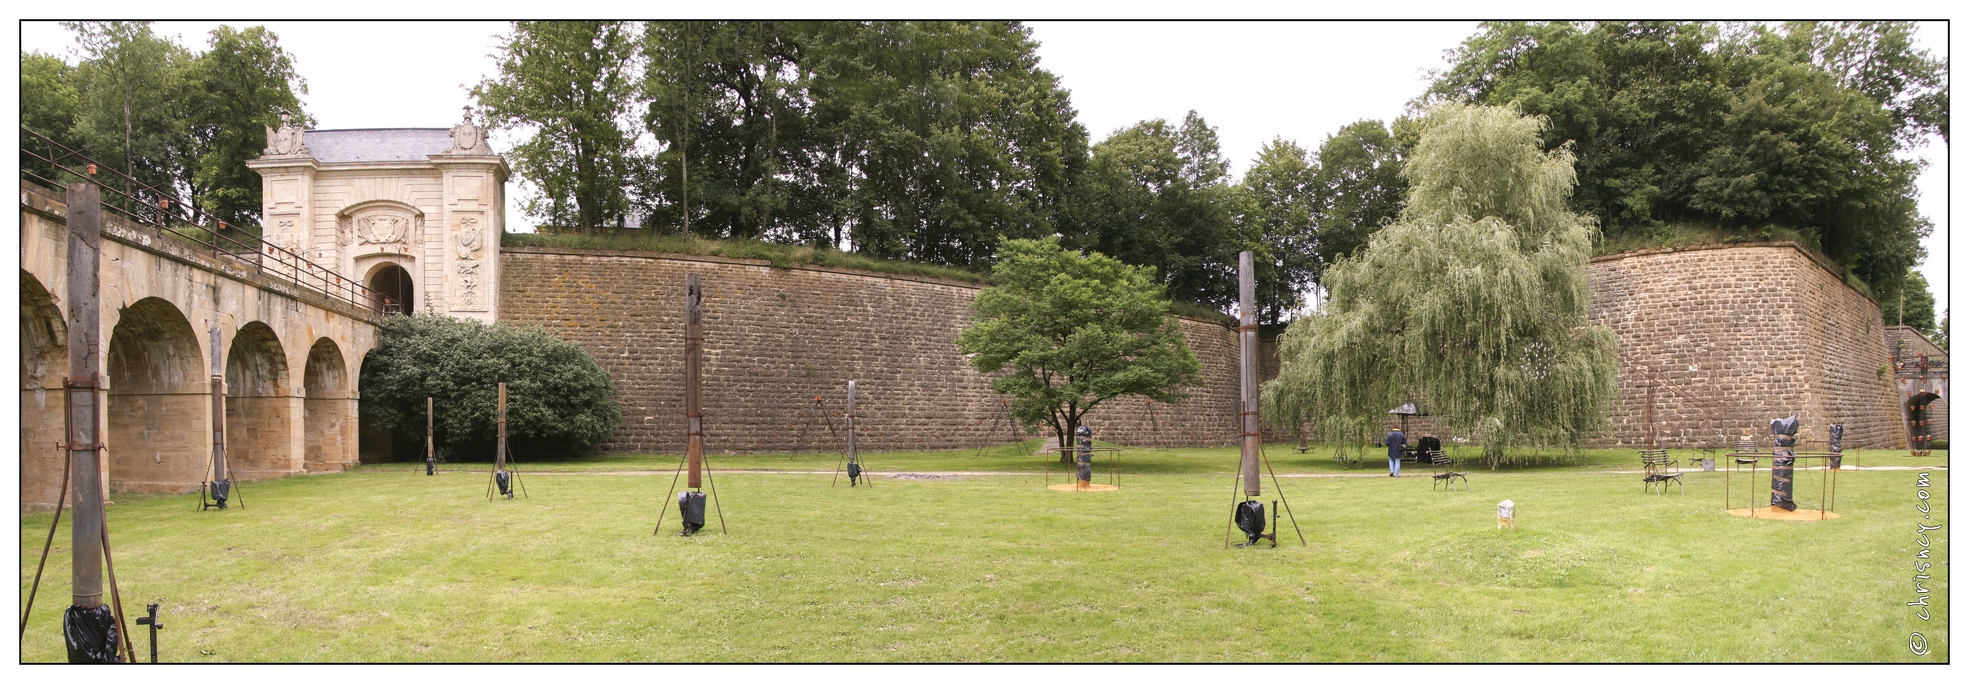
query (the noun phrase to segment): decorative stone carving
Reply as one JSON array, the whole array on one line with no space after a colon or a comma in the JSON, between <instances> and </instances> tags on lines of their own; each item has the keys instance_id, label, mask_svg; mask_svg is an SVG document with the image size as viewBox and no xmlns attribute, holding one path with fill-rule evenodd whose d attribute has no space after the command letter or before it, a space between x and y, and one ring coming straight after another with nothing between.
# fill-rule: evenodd
<instances>
[{"instance_id":1,"label":"decorative stone carving","mask_svg":"<svg viewBox=\"0 0 1969 684\"><path fill-rule=\"evenodd\" d=\"M456 271L459 276L458 308L462 310L478 310L482 308L476 288L479 283L478 271L482 264L480 253L484 245L484 237L477 216L465 216L458 219L459 232L456 239L458 245Z\"/></svg>"},{"instance_id":2,"label":"decorative stone carving","mask_svg":"<svg viewBox=\"0 0 1969 684\"><path fill-rule=\"evenodd\" d=\"M472 122L470 107L465 107L464 121L450 129L450 135L453 140L453 146L446 154L463 154L486 155L493 154L485 139L485 129Z\"/></svg>"},{"instance_id":3,"label":"decorative stone carving","mask_svg":"<svg viewBox=\"0 0 1969 684\"><path fill-rule=\"evenodd\" d=\"M405 242L405 238L415 227L413 217L390 213L375 213L358 217L355 221L355 232L360 242L375 244L392 244Z\"/></svg>"},{"instance_id":4,"label":"decorative stone carving","mask_svg":"<svg viewBox=\"0 0 1969 684\"><path fill-rule=\"evenodd\" d=\"M263 156L309 156L311 152L306 148L304 131L290 120L283 120L279 128L266 127L268 146L263 152Z\"/></svg>"}]
</instances>

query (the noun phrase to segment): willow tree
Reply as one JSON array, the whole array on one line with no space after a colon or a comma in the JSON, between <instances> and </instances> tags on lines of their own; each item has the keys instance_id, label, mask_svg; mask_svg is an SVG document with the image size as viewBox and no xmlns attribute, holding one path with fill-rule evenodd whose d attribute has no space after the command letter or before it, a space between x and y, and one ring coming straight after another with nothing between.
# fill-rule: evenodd
<instances>
[{"instance_id":1,"label":"willow tree","mask_svg":"<svg viewBox=\"0 0 1969 684\"><path fill-rule=\"evenodd\" d=\"M1496 464L1513 444L1574 444L1604 424L1604 408L1615 392L1616 347L1611 330L1588 322L1587 262L1596 228L1591 218L1567 210L1575 179L1571 149L1540 150L1544 119L1522 116L1515 108L1449 104L1430 110L1423 123L1424 131L1403 172L1411 187L1400 220L1373 234L1364 250L1331 266L1324 280L1330 296L1314 313L1293 323L1281 339L1282 373L1264 388L1275 421L1308 420L1332 432L1373 431L1389 418L1386 411L1404 401L1424 400L1449 430L1481 436L1486 460Z\"/></svg>"}]
</instances>

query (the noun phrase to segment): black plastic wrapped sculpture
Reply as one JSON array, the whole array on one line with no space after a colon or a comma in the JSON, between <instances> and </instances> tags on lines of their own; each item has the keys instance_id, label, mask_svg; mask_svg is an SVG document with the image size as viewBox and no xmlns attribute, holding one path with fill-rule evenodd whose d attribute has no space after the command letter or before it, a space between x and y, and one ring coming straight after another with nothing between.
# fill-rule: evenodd
<instances>
[{"instance_id":1,"label":"black plastic wrapped sculpture","mask_svg":"<svg viewBox=\"0 0 1969 684\"><path fill-rule=\"evenodd\" d=\"M1774 436L1774 444L1772 466L1772 483L1771 506L1794 512L1797 506L1793 499L1794 447L1799 426L1798 418L1794 415L1786 418L1771 420L1771 431Z\"/></svg>"}]
</instances>

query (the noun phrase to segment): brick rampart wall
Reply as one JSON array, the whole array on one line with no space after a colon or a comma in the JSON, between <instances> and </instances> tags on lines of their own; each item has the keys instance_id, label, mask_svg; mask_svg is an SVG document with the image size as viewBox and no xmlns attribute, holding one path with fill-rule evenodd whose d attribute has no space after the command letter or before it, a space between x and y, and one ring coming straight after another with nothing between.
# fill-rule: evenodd
<instances>
[{"instance_id":1,"label":"brick rampart wall","mask_svg":"<svg viewBox=\"0 0 1969 684\"><path fill-rule=\"evenodd\" d=\"M1823 442L1829 423L1844 423L1847 448L1897 448L1903 446L1891 373L1877 306L1798 248L1786 243L1630 253L1594 259L1590 271L1593 321L1612 326L1621 344L1620 395L1610 412L1611 429L1599 442L1611 446L1638 445L1644 440L1648 368L1659 378L1655 410L1659 439L1665 446L1681 448L1717 443L1722 435L1755 435L1768 444L1768 420L1795 414L1800 417L1802 443Z\"/></svg>"},{"instance_id":2,"label":"brick rampart wall","mask_svg":"<svg viewBox=\"0 0 1969 684\"><path fill-rule=\"evenodd\" d=\"M776 268L760 261L599 250L507 248L501 282L505 321L539 324L591 351L616 381L625 419L605 450L676 453L682 446L682 286L685 272L702 273L706 288L706 429L709 449L729 453L839 449L821 414L839 417L847 379L858 380L862 445L870 449L966 448L1014 439L1008 427L993 424L1001 400L956 349L955 337L968 320L976 286L955 281L810 268ZM1607 447L1641 443L1647 383L1642 368L1652 368L1663 383L1656 391L1658 434L1667 447L1693 447L1748 433L1767 438L1769 418L1798 414L1806 443L1824 440L1827 423L1842 422L1851 448L1903 447L1892 379L1878 373L1888 362L1877 307L1794 246L1780 244L1635 253L1597 259L1591 265L1592 319L1613 327L1622 345L1621 392L1610 410L1611 428L1595 443ZM1137 446L1234 444L1236 429L1236 334L1220 324L1185 319L1184 336L1204 368L1188 402L1148 406L1140 399L1121 400L1090 418L1100 438ZM1265 343L1264 378L1277 375L1276 347Z\"/></svg>"},{"instance_id":3,"label":"brick rampart wall","mask_svg":"<svg viewBox=\"0 0 1969 684\"><path fill-rule=\"evenodd\" d=\"M1021 439L999 418L1000 397L957 349L956 337L967 323L978 286L954 281L809 268L775 268L762 261L634 252L509 247L502 251L502 320L539 325L593 353L617 385L624 423L602 447L607 451L675 453L683 446L682 292L686 272L700 273L704 284L705 380L704 412L707 448L721 453L819 451L841 448L824 421L831 416L839 430L847 380L857 380L858 445L871 450L967 448ZM1089 417L1099 438L1134 445L1225 445L1236 440L1236 332L1220 324L1184 319L1184 337L1202 365L1201 384L1184 403L1155 405L1153 415L1141 399L1119 400ZM1275 357L1260 372L1276 375Z\"/></svg>"}]
</instances>

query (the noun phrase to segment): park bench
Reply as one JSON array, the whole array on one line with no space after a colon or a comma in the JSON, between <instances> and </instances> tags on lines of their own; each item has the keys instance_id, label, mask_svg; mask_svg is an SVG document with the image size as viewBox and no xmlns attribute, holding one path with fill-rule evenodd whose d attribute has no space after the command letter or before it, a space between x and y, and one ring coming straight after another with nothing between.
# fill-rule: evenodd
<instances>
[{"instance_id":1,"label":"park bench","mask_svg":"<svg viewBox=\"0 0 1969 684\"><path fill-rule=\"evenodd\" d=\"M1666 449L1645 449L1640 451L1644 467L1644 491L1659 487L1658 494L1664 493L1668 482L1672 481L1678 486L1678 490L1683 487L1678 460L1671 460Z\"/></svg>"},{"instance_id":2,"label":"park bench","mask_svg":"<svg viewBox=\"0 0 1969 684\"><path fill-rule=\"evenodd\" d=\"M1457 478L1461 478L1468 490L1467 471L1459 471L1455 470L1456 461L1448 456L1440 449L1433 449L1425 453L1432 467L1432 490L1439 482L1447 492Z\"/></svg>"}]
</instances>

